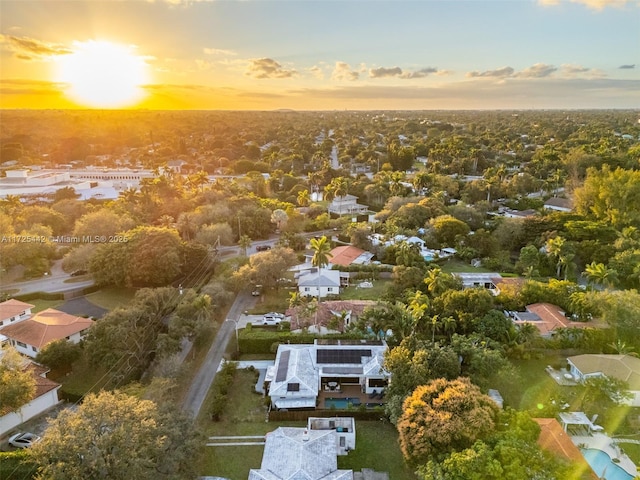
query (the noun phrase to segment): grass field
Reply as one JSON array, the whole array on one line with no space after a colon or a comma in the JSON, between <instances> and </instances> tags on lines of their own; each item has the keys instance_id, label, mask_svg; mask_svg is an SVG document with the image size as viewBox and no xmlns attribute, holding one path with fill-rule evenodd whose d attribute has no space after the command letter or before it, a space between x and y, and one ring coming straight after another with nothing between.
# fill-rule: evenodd
<instances>
[{"instance_id":1,"label":"grass field","mask_svg":"<svg viewBox=\"0 0 640 480\"><path fill-rule=\"evenodd\" d=\"M385 291L387 286L393 282L390 280L381 279L373 281L373 288L361 288L354 286L346 287L340 294L340 299L345 300L380 300Z\"/></svg>"},{"instance_id":2,"label":"grass field","mask_svg":"<svg viewBox=\"0 0 640 480\"><path fill-rule=\"evenodd\" d=\"M295 289L280 288L279 290L271 289L263 290L261 296L259 297L255 307L249 311L249 314L255 315L264 314L270 312L284 312L289 307L290 293L295 291Z\"/></svg>"},{"instance_id":3,"label":"grass field","mask_svg":"<svg viewBox=\"0 0 640 480\"><path fill-rule=\"evenodd\" d=\"M131 288L115 287L106 287L94 293L87 295L86 299L92 303L108 310L112 310L120 306L124 306L132 300L135 294L136 290Z\"/></svg>"},{"instance_id":4,"label":"grass field","mask_svg":"<svg viewBox=\"0 0 640 480\"><path fill-rule=\"evenodd\" d=\"M48 308L55 308L63 304L65 300L51 300L36 299L32 300L29 300L27 303L34 305L34 308L31 309L32 313L37 313L47 309Z\"/></svg>"},{"instance_id":5,"label":"grass field","mask_svg":"<svg viewBox=\"0 0 640 480\"><path fill-rule=\"evenodd\" d=\"M199 426L207 436L222 435L264 435L280 426L289 426L302 427L306 425L301 422L266 422L266 411L263 397L253 392L257 373L239 369L230 390L227 405L227 409L220 422L209 421L207 412L208 398L198 419ZM359 470L366 468L389 472L391 479L411 480L416 478L409 468L405 466L397 441L397 433L394 427L388 423L359 421L356 425L356 449L347 456L338 458L338 468ZM260 446L225 446L223 447L205 447L200 462L200 474L225 477L234 480L246 480L251 468L260 468L264 447Z\"/></svg>"},{"instance_id":6,"label":"grass field","mask_svg":"<svg viewBox=\"0 0 640 480\"><path fill-rule=\"evenodd\" d=\"M469 264L455 259L449 259L440 265L442 271L449 273L464 273L468 272L479 273L488 273L493 271L480 267L473 267Z\"/></svg>"}]
</instances>

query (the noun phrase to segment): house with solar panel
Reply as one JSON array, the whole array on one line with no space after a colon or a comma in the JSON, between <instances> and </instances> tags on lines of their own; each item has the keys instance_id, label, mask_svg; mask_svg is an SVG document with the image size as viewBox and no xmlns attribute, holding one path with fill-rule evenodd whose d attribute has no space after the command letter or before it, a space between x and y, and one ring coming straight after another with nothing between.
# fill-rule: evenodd
<instances>
[{"instance_id":1,"label":"house with solar panel","mask_svg":"<svg viewBox=\"0 0 640 480\"><path fill-rule=\"evenodd\" d=\"M384 341L353 340L318 340L312 345L301 345L283 344L278 347L275 364L267 370L265 381L266 390L271 399L272 407L276 409L313 409L336 408L340 409L363 404L380 405L388 382L388 374L383 368L383 356L388 347Z\"/></svg>"}]
</instances>

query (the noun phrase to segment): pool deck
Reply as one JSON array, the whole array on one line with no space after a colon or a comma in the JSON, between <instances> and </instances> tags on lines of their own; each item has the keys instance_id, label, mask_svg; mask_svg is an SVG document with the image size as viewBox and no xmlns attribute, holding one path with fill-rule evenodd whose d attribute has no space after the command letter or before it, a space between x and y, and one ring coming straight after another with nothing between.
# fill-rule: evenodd
<instances>
[{"instance_id":1,"label":"pool deck","mask_svg":"<svg viewBox=\"0 0 640 480\"><path fill-rule=\"evenodd\" d=\"M598 449L603 451L609 455L612 459L618 458L620 463L616 463L628 473L634 477L638 475L638 471L635 464L630 460L626 454L620 452L620 447L614 443L612 439L603 433L595 433L590 436L572 436L571 439L576 446L584 446L591 449Z\"/></svg>"}]
</instances>

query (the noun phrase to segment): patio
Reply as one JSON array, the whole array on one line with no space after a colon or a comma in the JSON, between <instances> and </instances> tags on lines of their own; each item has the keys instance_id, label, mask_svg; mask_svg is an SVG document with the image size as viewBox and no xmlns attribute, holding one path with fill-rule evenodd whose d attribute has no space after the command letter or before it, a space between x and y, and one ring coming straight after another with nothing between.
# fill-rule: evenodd
<instances>
[{"instance_id":1,"label":"patio","mask_svg":"<svg viewBox=\"0 0 640 480\"><path fill-rule=\"evenodd\" d=\"M363 393L360 385L349 385L341 384L339 389L331 390L323 390L318 393L317 409L325 409L325 399L355 399L354 407L356 403L372 406L384 405L384 397L380 399L377 395L375 398L371 398L371 394Z\"/></svg>"},{"instance_id":2,"label":"patio","mask_svg":"<svg viewBox=\"0 0 640 480\"><path fill-rule=\"evenodd\" d=\"M564 386L577 386L578 384L573 377L568 371L563 369L557 370L549 365L544 369L559 385Z\"/></svg>"}]
</instances>

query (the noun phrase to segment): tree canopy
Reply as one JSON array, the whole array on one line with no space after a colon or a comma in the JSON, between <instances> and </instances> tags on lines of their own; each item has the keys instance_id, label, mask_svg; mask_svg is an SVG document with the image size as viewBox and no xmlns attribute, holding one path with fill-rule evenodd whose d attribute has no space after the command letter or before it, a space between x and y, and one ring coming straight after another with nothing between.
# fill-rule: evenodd
<instances>
[{"instance_id":1,"label":"tree canopy","mask_svg":"<svg viewBox=\"0 0 640 480\"><path fill-rule=\"evenodd\" d=\"M41 441L32 448L32 454L40 468L36 478L51 480L77 480L94 479L123 480L196 479L193 456L198 447L199 438L194 432L190 421L180 412L173 410L165 411L149 400L141 400L117 391L113 392L104 391L98 394L89 394L75 410L67 409L61 412L57 418L52 420Z\"/></svg>"}]
</instances>

